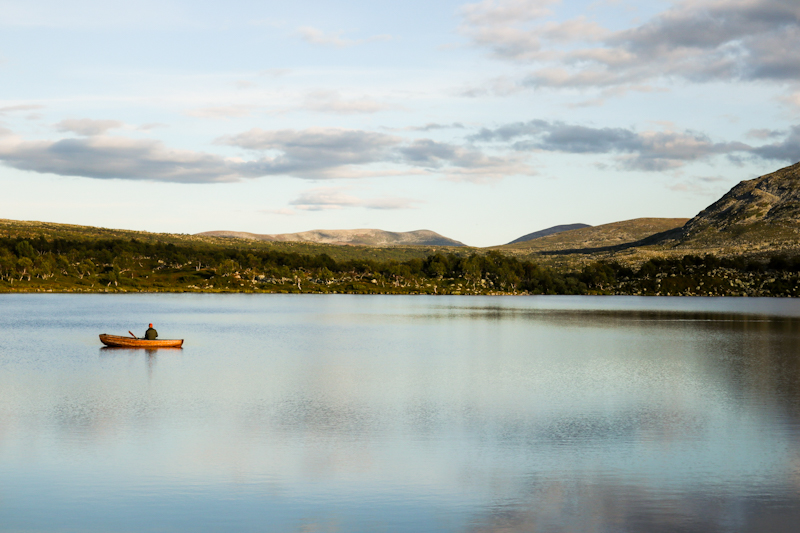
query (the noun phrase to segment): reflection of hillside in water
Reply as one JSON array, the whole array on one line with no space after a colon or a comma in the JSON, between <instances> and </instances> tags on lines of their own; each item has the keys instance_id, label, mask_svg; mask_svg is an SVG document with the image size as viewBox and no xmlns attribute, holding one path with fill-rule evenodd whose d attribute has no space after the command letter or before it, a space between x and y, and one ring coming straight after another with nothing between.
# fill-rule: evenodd
<instances>
[{"instance_id":1,"label":"reflection of hillside in water","mask_svg":"<svg viewBox=\"0 0 800 533\"><path fill-rule=\"evenodd\" d=\"M643 330L674 333L677 339L690 338L699 351L708 355L706 364L733 387L740 390L739 396L758 393L765 402L779 401L795 419L800 420L800 317L702 311L616 310L536 309L495 306L474 307L446 307L431 313L415 315L413 319L438 321L464 319L482 321L543 323L559 327L610 329L620 331ZM663 350L663 347L653 346L653 350Z\"/></svg>"},{"instance_id":2,"label":"reflection of hillside in water","mask_svg":"<svg viewBox=\"0 0 800 533\"><path fill-rule=\"evenodd\" d=\"M519 485L520 492L516 501L512 503L500 501L476 513L469 528L464 529L472 533L525 533L543 531L558 533L624 531L656 533L712 533L735 532L748 533L793 532L800 520L797 497L786 497L781 489L767 497L751 495L720 494L715 488L699 484L692 489L678 494L651 490L638 484L613 482L598 476L598 479L570 481L554 478L532 478Z\"/></svg>"}]
</instances>

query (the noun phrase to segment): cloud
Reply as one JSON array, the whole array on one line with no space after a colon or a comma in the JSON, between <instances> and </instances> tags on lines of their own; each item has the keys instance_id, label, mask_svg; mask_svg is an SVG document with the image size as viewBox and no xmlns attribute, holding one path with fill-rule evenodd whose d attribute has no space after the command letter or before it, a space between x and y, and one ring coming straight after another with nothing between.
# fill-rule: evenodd
<instances>
[{"instance_id":1,"label":"cloud","mask_svg":"<svg viewBox=\"0 0 800 533\"><path fill-rule=\"evenodd\" d=\"M751 129L746 134L749 138L764 139L768 139L780 137L784 136L787 132L782 130L760 129Z\"/></svg>"},{"instance_id":2,"label":"cloud","mask_svg":"<svg viewBox=\"0 0 800 533\"><path fill-rule=\"evenodd\" d=\"M530 22L537 20L552 14L548 6L559 3L557 0L486 0L479 3L465 5L460 10L463 22L460 28L461 32L469 36L476 45L489 48L494 56L506 59L523 60L541 58L543 41L551 33L559 43L565 40L564 35L566 30L553 23L543 26L530 27ZM589 24L581 19L571 22L571 26L585 26Z\"/></svg>"},{"instance_id":3,"label":"cloud","mask_svg":"<svg viewBox=\"0 0 800 533\"><path fill-rule=\"evenodd\" d=\"M266 130L256 129L218 138L215 142L220 145L237 147L255 153L251 158L231 158L197 151L172 149L155 140L143 140L102 134L102 130L109 125L79 122L65 125L71 131L82 131L87 137L55 140L26 140L5 129L0 130L0 159L5 165L22 170L101 179L121 179L195 183L212 183L281 175L310 179L350 179L418 175L441 176L456 180L480 181L501 179L510 175L532 175L536 172L526 161L528 153L505 146L500 154L494 148L488 152L472 144L454 144L425 139L409 139L377 132L334 128L311 128L303 130ZM375 200L366 207L389 207L394 204Z\"/></svg>"},{"instance_id":4,"label":"cloud","mask_svg":"<svg viewBox=\"0 0 800 533\"><path fill-rule=\"evenodd\" d=\"M276 78L285 76L291 73L293 70L286 68L273 68L260 71L258 74L262 76L272 77Z\"/></svg>"},{"instance_id":5,"label":"cloud","mask_svg":"<svg viewBox=\"0 0 800 533\"><path fill-rule=\"evenodd\" d=\"M315 91L306 95L304 102L301 106L302 109L319 112L350 115L351 114L369 114L392 108L392 106L380 102L368 96L362 96L358 98L344 99L338 91Z\"/></svg>"},{"instance_id":6,"label":"cloud","mask_svg":"<svg viewBox=\"0 0 800 533\"><path fill-rule=\"evenodd\" d=\"M304 130L264 130L257 128L236 135L220 137L216 142L220 144L234 146L254 151L277 153L271 160L273 168L278 172L316 179L336 176L335 170L354 165L366 165L391 160L391 149L401 142L399 138L381 133L335 128L311 128Z\"/></svg>"},{"instance_id":7,"label":"cloud","mask_svg":"<svg viewBox=\"0 0 800 533\"><path fill-rule=\"evenodd\" d=\"M316 28L307 26L298 28L297 32L303 40L311 44L339 48L349 47L370 42L383 41L391 40L391 35L377 35L364 39L348 39L341 36L343 32L328 33Z\"/></svg>"},{"instance_id":8,"label":"cloud","mask_svg":"<svg viewBox=\"0 0 800 533\"><path fill-rule=\"evenodd\" d=\"M30 111L42 109L46 106L35 104L21 104L19 105L14 105L10 106L0 107L0 115L4 115L12 112L23 111Z\"/></svg>"},{"instance_id":9,"label":"cloud","mask_svg":"<svg viewBox=\"0 0 800 533\"><path fill-rule=\"evenodd\" d=\"M779 99L782 103L791 107L795 108L795 110L800 110L800 92L796 92L781 96Z\"/></svg>"},{"instance_id":10,"label":"cloud","mask_svg":"<svg viewBox=\"0 0 800 533\"><path fill-rule=\"evenodd\" d=\"M258 109L258 106L246 105L229 105L227 106L213 106L195 109L185 112L186 115L201 118L221 119L234 118L238 118L248 116Z\"/></svg>"},{"instance_id":11,"label":"cloud","mask_svg":"<svg viewBox=\"0 0 800 533\"><path fill-rule=\"evenodd\" d=\"M149 131L155 129L167 127L169 127L168 125L163 123L153 122L154 123L149 123L143 124L137 127L136 129L142 131Z\"/></svg>"},{"instance_id":12,"label":"cloud","mask_svg":"<svg viewBox=\"0 0 800 533\"><path fill-rule=\"evenodd\" d=\"M349 189L337 187L320 187L304 192L297 198L289 203L301 210L316 211L357 207L361 208L385 210L408 209L420 201L407 198L397 197L360 198L346 193Z\"/></svg>"},{"instance_id":13,"label":"cloud","mask_svg":"<svg viewBox=\"0 0 800 533\"><path fill-rule=\"evenodd\" d=\"M271 164L283 173L314 179L341 177L364 177L364 170L357 170L352 167L387 164L402 165L423 169L429 173L442 173L452 179L464 179L474 181L489 179L499 179L506 176L524 174L531 175L535 173L524 161L524 156L517 154L489 156L474 147L466 147L424 139L409 141L402 138L381 133L333 128L312 128L304 130L285 130L269 131L254 129L235 136L228 136L217 139L218 143L259 151L276 152Z\"/></svg>"},{"instance_id":14,"label":"cloud","mask_svg":"<svg viewBox=\"0 0 800 533\"><path fill-rule=\"evenodd\" d=\"M535 170L525 162L525 157L520 154L509 154L490 156L473 147L467 147L425 139L418 139L399 149L404 161L408 164L428 169L430 171L442 171L450 179L478 182L501 179L510 175L536 175Z\"/></svg>"},{"instance_id":15,"label":"cloud","mask_svg":"<svg viewBox=\"0 0 800 533\"><path fill-rule=\"evenodd\" d=\"M501 142L517 151L538 151L580 154L615 154L620 167L629 170L662 171L680 167L690 162L702 160L718 155L726 155L730 157L749 156L793 162L800 159L800 126L795 126L783 141L756 147L740 142L714 142L705 134L689 130L681 132L668 130L639 132L625 128L596 128L579 125L539 120L507 124L494 129L483 128L467 139L476 142Z\"/></svg>"},{"instance_id":16,"label":"cloud","mask_svg":"<svg viewBox=\"0 0 800 533\"><path fill-rule=\"evenodd\" d=\"M667 188L673 191L678 192L687 193L700 196L709 196L718 197L730 187L729 178L717 176L709 176L705 177L695 177L691 179L671 184Z\"/></svg>"},{"instance_id":17,"label":"cloud","mask_svg":"<svg viewBox=\"0 0 800 533\"><path fill-rule=\"evenodd\" d=\"M91 136L105 134L108 130L121 128L125 126L123 122L115 120L72 119L65 119L54 125L58 131L75 133L84 136Z\"/></svg>"},{"instance_id":18,"label":"cloud","mask_svg":"<svg viewBox=\"0 0 800 533\"><path fill-rule=\"evenodd\" d=\"M429 123L422 126L415 126L403 128L401 129L408 131L424 131L424 132L436 130L449 129L465 129L465 127L462 123L458 122L453 122L455 123L447 124Z\"/></svg>"},{"instance_id":19,"label":"cloud","mask_svg":"<svg viewBox=\"0 0 800 533\"><path fill-rule=\"evenodd\" d=\"M76 139L63 139L56 141L25 141L6 130L0 133L0 159L8 166L22 170L66 176L77 176L100 179L119 179L160 181L188 183L227 182L260 175L260 169L255 165L195 151L169 149L159 142L148 140L137 140L121 137L94 136Z\"/></svg>"},{"instance_id":20,"label":"cloud","mask_svg":"<svg viewBox=\"0 0 800 533\"><path fill-rule=\"evenodd\" d=\"M796 125L791 128L785 138L781 141L754 148L751 152L764 159L769 159L792 162L792 163L800 161L800 125Z\"/></svg>"},{"instance_id":21,"label":"cloud","mask_svg":"<svg viewBox=\"0 0 800 533\"><path fill-rule=\"evenodd\" d=\"M553 3L516 0L499 1L468 5L462 11L461 32L469 37L475 45L488 49L494 57L518 63L530 63L538 66L521 81L522 86L585 88L642 87L654 82L674 79L697 83L717 81L766 81L780 84L798 81L800 70L800 4L795 0L695 0L678 2L637 26L617 31L607 29L588 19L581 17L561 22L541 21L548 13L546 7Z\"/></svg>"},{"instance_id":22,"label":"cloud","mask_svg":"<svg viewBox=\"0 0 800 533\"><path fill-rule=\"evenodd\" d=\"M560 0L485 0L479 3L467 4L460 8L460 12L466 23L478 27L502 26L519 21L524 21L541 18L553 13L547 6L558 4Z\"/></svg>"}]
</instances>

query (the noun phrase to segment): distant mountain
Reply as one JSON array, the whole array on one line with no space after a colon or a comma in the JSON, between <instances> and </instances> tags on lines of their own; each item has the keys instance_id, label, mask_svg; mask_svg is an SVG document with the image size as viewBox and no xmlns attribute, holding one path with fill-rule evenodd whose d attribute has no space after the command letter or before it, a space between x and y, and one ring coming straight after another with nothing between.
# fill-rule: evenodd
<instances>
[{"instance_id":1,"label":"distant mountain","mask_svg":"<svg viewBox=\"0 0 800 533\"><path fill-rule=\"evenodd\" d=\"M527 241L495 247L500 250L513 250L531 252L564 251L569 250L588 250L633 243L654 235L681 227L689 220L685 218L641 218L595 226L591 226L557 233Z\"/></svg>"},{"instance_id":2,"label":"distant mountain","mask_svg":"<svg viewBox=\"0 0 800 533\"><path fill-rule=\"evenodd\" d=\"M411 245L460 247L466 245L458 241L448 238L429 230L421 230L406 232L392 232L375 229L356 229L352 230L317 230L286 234L259 234L231 231L213 231L196 234L203 236L226 237L268 241L289 242L307 242L329 244L341 244L371 246L407 246Z\"/></svg>"},{"instance_id":3,"label":"distant mountain","mask_svg":"<svg viewBox=\"0 0 800 533\"><path fill-rule=\"evenodd\" d=\"M682 246L745 246L749 248L767 248L778 244L795 246L800 245L800 162L751 180L742 181L721 198L694 217L684 226L680 240Z\"/></svg>"},{"instance_id":4,"label":"distant mountain","mask_svg":"<svg viewBox=\"0 0 800 533\"><path fill-rule=\"evenodd\" d=\"M579 223L574 224L559 225L527 234L508 243L509 244L513 244L532 240L554 234L581 228L591 227L590 225Z\"/></svg>"}]
</instances>

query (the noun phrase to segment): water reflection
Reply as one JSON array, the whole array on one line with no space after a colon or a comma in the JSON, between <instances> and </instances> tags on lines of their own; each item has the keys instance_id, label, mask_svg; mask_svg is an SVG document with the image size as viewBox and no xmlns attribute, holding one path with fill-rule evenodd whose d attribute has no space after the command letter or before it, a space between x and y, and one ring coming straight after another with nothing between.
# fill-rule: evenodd
<instances>
[{"instance_id":1,"label":"water reflection","mask_svg":"<svg viewBox=\"0 0 800 533\"><path fill-rule=\"evenodd\" d=\"M10 527L55 530L66 520L77 530L137 529L317 531L790 531L800 517L800 361L800 309L778 300L772 313L767 302L685 300L656 309L660 299L610 299L606 309L598 309L600 299L339 297L157 296L118 298L5 298L0 348L0 522ZM184 350L97 348L95 331L127 328L150 317L188 341Z\"/></svg>"}]
</instances>

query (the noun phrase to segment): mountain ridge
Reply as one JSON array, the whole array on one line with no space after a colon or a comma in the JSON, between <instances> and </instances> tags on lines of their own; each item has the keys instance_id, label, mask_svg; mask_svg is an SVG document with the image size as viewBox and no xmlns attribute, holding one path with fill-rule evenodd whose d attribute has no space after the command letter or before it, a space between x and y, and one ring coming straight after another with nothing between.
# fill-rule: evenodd
<instances>
[{"instance_id":1,"label":"mountain ridge","mask_svg":"<svg viewBox=\"0 0 800 533\"><path fill-rule=\"evenodd\" d=\"M278 242L310 242L324 244L375 246L442 246L465 247L464 243L443 236L430 230L417 230L405 232L394 232L377 229L355 229L351 230L314 230L302 232L281 234L258 234L254 233L222 230L204 232L196 234L202 236L227 237Z\"/></svg>"},{"instance_id":2,"label":"mountain ridge","mask_svg":"<svg viewBox=\"0 0 800 533\"><path fill-rule=\"evenodd\" d=\"M596 226L590 226L561 232L527 241L492 247L492 249L522 251L533 253L540 253L570 250L587 250L612 247L637 242L654 235L682 227L690 219L686 218L650 218L646 217L615 222Z\"/></svg>"},{"instance_id":3,"label":"mountain ridge","mask_svg":"<svg viewBox=\"0 0 800 533\"><path fill-rule=\"evenodd\" d=\"M720 198L687 222L680 237L680 246L697 245L728 245L732 246L752 244L756 241L789 243L793 241L797 242L800 231L800 162L750 180L741 181Z\"/></svg>"},{"instance_id":4,"label":"mountain ridge","mask_svg":"<svg viewBox=\"0 0 800 533\"><path fill-rule=\"evenodd\" d=\"M558 225L527 234L512 241L506 244L514 244L524 242L570 230L586 228L591 226L587 224L579 223L572 224Z\"/></svg>"}]
</instances>

